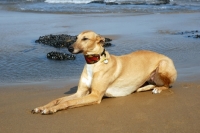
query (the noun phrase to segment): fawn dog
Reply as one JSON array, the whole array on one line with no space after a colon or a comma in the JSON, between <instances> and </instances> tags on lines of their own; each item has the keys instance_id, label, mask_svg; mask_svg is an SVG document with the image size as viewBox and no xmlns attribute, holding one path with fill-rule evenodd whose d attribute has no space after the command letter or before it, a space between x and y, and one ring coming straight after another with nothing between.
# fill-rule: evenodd
<instances>
[{"instance_id":1,"label":"fawn dog","mask_svg":"<svg viewBox=\"0 0 200 133\"><path fill-rule=\"evenodd\" d=\"M176 80L177 76L177 72L174 65L172 60L164 55L155 52L144 50L140 50L126 55L118 56L111 55L107 52L103 46L105 38L91 31L84 31L78 35L75 43L68 48L69 51L74 54L83 53L86 61L86 64L81 75L79 83L77 92L69 96L59 98L43 106L33 109L31 113L51 114L61 110L88 105L96 104L101 102L103 96L110 97L119 97L128 95L134 92L138 92L150 90L153 90L152 93L159 93L163 90L168 89L172 83ZM143 86L146 82L150 83L145 86Z\"/></svg>"}]
</instances>

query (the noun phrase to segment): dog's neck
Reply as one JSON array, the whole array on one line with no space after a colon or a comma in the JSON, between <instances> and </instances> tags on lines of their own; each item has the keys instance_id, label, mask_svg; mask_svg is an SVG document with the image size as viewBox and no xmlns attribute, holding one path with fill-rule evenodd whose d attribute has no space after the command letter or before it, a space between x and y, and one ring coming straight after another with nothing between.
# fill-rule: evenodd
<instances>
[{"instance_id":1,"label":"dog's neck","mask_svg":"<svg viewBox=\"0 0 200 133\"><path fill-rule=\"evenodd\" d=\"M85 59L87 64L94 64L100 61L102 55L103 57L104 55L104 60L103 59L104 63L107 64L107 61L104 61L108 59L105 58L107 57L106 56L105 48L104 48L102 53L100 54L88 54L84 55Z\"/></svg>"}]
</instances>

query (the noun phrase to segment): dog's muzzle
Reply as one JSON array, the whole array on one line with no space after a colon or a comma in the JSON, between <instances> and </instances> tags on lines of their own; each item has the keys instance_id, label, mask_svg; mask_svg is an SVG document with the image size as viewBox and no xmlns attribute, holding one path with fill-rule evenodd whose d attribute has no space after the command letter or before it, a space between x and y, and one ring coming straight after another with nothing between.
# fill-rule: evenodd
<instances>
[{"instance_id":1,"label":"dog's muzzle","mask_svg":"<svg viewBox=\"0 0 200 133\"><path fill-rule=\"evenodd\" d=\"M69 48L68 46L68 51L72 53L73 53L74 49L71 45Z\"/></svg>"}]
</instances>

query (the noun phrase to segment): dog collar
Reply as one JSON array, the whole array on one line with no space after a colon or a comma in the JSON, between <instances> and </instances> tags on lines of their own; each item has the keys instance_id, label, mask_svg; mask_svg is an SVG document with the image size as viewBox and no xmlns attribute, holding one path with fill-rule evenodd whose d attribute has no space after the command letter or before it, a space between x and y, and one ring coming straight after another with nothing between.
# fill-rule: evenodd
<instances>
[{"instance_id":1,"label":"dog collar","mask_svg":"<svg viewBox=\"0 0 200 133\"><path fill-rule=\"evenodd\" d=\"M105 59L103 61L106 65L108 62L107 58L106 57L105 48L101 54L94 54L84 55L85 59L87 64L93 64L97 63L100 59L101 58L99 57L104 55Z\"/></svg>"},{"instance_id":2,"label":"dog collar","mask_svg":"<svg viewBox=\"0 0 200 133\"><path fill-rule=\"evenodd\" d=\"M93 64L97 63L100 59L100 55L98 54L92 54L88 55L84 55L85 59L87 63L88 64Z\"/></svg>"}]
</instances>

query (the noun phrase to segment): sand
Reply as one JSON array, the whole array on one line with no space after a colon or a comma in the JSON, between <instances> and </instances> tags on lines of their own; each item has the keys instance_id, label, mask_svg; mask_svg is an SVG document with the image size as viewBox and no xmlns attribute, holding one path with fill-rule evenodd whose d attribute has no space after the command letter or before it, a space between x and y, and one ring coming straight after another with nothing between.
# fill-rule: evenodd
<instances>
[{"instance_id":1,"label":"sand","mask_svg":"<svg viewBox=\"0 0 200 133\"><path fill-rule=\"evenodd\" d=\"M199 122L200 124L200 104L199 100L200 90L200 84L192 83L183 83L179 82L174 85L172 89L163 92L157 95L152 94L151 91L139 93L135 93L125 97L117 98L109 98L103 99L102 103L98 105L87 106L79 108L70 109L58 112L56 114L50 115L31 114L30 110L35 107L46 103L56 98L74 93L77 88L75 83L67 84L63 87L54 89L48 85L18 85L6 87L1 87L0 92L0 99L1 103L0 110L0 128L2 133L33 133L37 132L50 133L63 133L67 132L74 133L103 132L110 133L114 132L117 133L126 132L124 133L138 132L151 133L160 132L164 133L175 132L186 133L191 132L196 133L200 131Z\"/></svg>"},{"instance_id":2,"label":"sand","mask_svg":"<svg viewBox=\"0 0 200 133\"><path fill-rule=\"evenodd\" d=\"M168 133L177 132L182 133L186 133L190 132L195 133L200 132L200 104L199 97L200 93L199 72L192 71L192 75L183 72L185 68L181 68L181 64L177 64L177 69L180 74L177 81L172 88L159 94L152 94L150 91L138 93L134 93L128 96L119 98L107 98L102 100L101 104L72 109L65 110L52 115L31 114L31 110L36 107L45 104L54 99L72 94L76 91L79 78L64 82L64 78L60 83L59 81L49 82L35 82L12 84L6 84L0 85L0 132L5 133L41 133L64 133L68 132L73 133L86 133L90 132L95 133L123 133L141 132L144 133L153 133L157 132ZM109 20L109 24L103 26L95 27L95 24L91 24L89 28L99 32L103 29L103 34L113 37L123 37L128 40L130 36L126 34L132 31L127 31L128 27L122 30L116 29L116 27L120 27L120 22L116 22L114 26L113 24L116 20L120 20L120 17L127 19L132 15L109 15L100 17L101 21L106 21L108 16L114 18L113 22ZM69 15L70 20L66 24L70 32L76 34L88 28L88 18L91 20L95 18L95 14L91 17L88 15ZM194 18L199 19L199 13L186 13L184 14L164 14L172 17L175 20L184 20L184 23L188 23L187 18ZM19 19L23 19L24 15L35 17L36 20L45 15L45 14L12 12L6 12L10 15L17 15ZM136 16L140 18L141 22L147 18L156 17L160 15L155 14L150 16ZM61 20L63 15L53 14L46 14L54 18ZM55 25L55 20L53 25L62 32L63 25L58 28L59 22ZM44 26L41 33L49 32L48 26ZM157 22L157 25L152 28L162 27L166 22L161 23ZM175 25L171 21L171 25L181 29L185 25ZM142 37L143 29L137 33ZM76 20L81 17L82 25ZM196 25L192 24L191 27L196 29ZM39 32L33 31L33 34L38 34ZM72 27L76 25L76 29ZM135 30L139 30L137 26ZM147 33L150 29L146 29ZM182 19L184 15L186 18ZM48 30L44 31L46 27ZM112 28L108 28L110 25Z\"/></svg>"}]
</instances>

